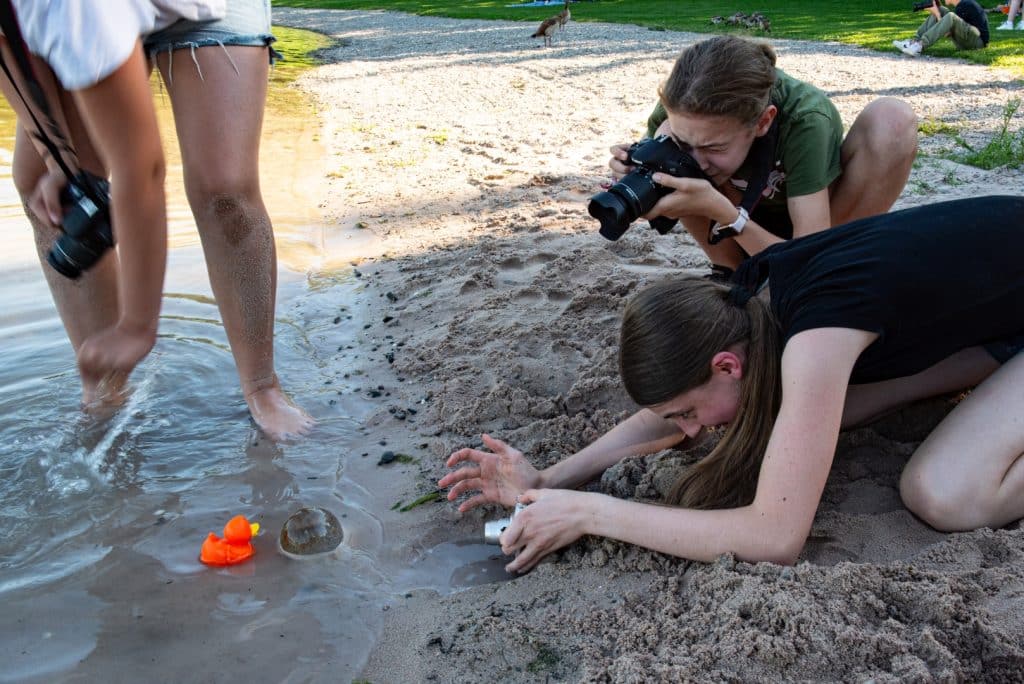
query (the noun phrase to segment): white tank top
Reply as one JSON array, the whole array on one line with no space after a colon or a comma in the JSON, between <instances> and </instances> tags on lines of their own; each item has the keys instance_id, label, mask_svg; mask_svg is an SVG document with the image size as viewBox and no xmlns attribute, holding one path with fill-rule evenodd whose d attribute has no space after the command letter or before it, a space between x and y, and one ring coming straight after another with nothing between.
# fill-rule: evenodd
<instances>
[{"instance_id":1,"label":"white tank top","mask_svg":"<svg viewBox=\"0 0 1024 684\"><path fill-rule=\"evenodd\" d=\"M29 50L46 61L67 90L76 90L94 85L111 74L127 61L138 39L166 27L179 20L206 21L223 18L226 12L226 0L12 0L19 26Z\"/></svg>"}]
</instances>

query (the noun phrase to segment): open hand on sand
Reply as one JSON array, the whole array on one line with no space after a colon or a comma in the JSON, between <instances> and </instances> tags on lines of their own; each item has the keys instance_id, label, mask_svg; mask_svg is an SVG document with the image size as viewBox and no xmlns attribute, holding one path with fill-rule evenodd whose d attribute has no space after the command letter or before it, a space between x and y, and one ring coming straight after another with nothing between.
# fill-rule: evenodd
<instances>
[{"instance_id":1,"label":"open hand on sand","mask_svg":"<svg viewBox=\"0 0 1024 684\"><path fill-rule=\"evenodd\" d=\"M447 497L450 502L464 493L476 490L480 492L460 505L459 512L465 512L485 503L499 503L507 507L514 506L517 497L526 490L540 486L541 477L539 472L527 461L521 452L487 434L482 434L483 444L494 453L465 448L451 454L446 465L452 468L465 461L476 465L468 465L448 474L437 483L440 488L452 487Z\"/></svg>"}]
</instances>

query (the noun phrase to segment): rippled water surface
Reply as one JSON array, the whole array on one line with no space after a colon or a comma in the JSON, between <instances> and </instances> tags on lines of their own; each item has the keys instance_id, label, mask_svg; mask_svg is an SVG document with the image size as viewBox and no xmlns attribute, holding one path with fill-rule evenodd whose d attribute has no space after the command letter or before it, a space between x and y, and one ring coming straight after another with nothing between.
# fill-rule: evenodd
<instances>
[{"instance_id":1,"label":"rippled water surface","mask_svg":"<svg viewBox=\"0 0 1024 684\"><path fill-rule=\"evenodd\" d=\"M157 348L135 372L129 404L105 421L83 417L78 407L80 389L71 348L55 313L10 176L13 114L0 109L0 279L0 515L0 681L109 680L114 671L159 673L158 681L308 680L347 681L355 675L378 626L382 605L396 592L419 585L445 591L502 578L501 561L480 544L446 544L431 551L410 568L388 567L378 554L386 536L377 516L382 505L361 483L376 464L350 455L365 451L357 428L370 409L331 358L341 345L354 344L362 323L351 305L360 287L347 264L355 239L321 224L314 195L325 166L311 107L285 99L271 106L264 128L263 187L276 232L280 264L276 350L278 371L292 395L320 421L314 436L298 445L280 447L259 439L250 425L219 316L209 288L198 237L181 189L180 168L167 103L160 105L169 165L168 188L171 251ZM325 561L294 561L272 552L229 570L206 569L197 558L202 539L239 512L263 521L272 539L289 513L304 505L334 510L345 528L345 543ZM341 313L347 325L333 323Z\"/></svg>"}]
</instances>

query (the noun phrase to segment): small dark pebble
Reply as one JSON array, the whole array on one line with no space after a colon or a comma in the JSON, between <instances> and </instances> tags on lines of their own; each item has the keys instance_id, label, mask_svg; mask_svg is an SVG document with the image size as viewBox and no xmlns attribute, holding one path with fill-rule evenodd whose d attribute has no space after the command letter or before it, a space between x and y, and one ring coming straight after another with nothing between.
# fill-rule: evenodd
<instances>
[{"instance_id":1,"label":"small dark pebble","mask_svg":"<svg viewBox=\"0 0 1024 684\"><path fill-rule=\"evenodd\" d=\"M387 323L395 319L391 316L384 316L382 320L383 323Z\"/></svg>"},{"instance_id":2,"label":"small dark pebble","mask_svg":"<svg viewBox=\"0 0 1024 684\"><path fill-rule=\"evenodd\" d=\"M381 392L377 390L369 390L367 393L368 396L372 398L377 398L381 396Z\"/></svg>"},{"instance_id":3,"label":"small dark pebble","mask_svg":"<svg viewBox=\"0 0 1024 684\"><path fill-rule=\"evenodd\" d=\"M394 302L395 302L399 299L396 295L389 291L385 295L389 301Z\"/></svg>"},{"instance_id":4,"label":"small dark pebble","mask_svg":"<svg viewBox=\"0 0 1024 684\"><path fill-rule=\"evenodd\" d=\"M409 407L405 410L411 415L415 415L417 414L417 410L411 407Z\"/></svg>"},{"instance_id":5,"label":"small dark pebble","mask_svg":"<svg viewBox=\"0 0 1024 684\"><path fill-rule=\"evenodd\" d=\"M378 465L384 465L393 462L396 458L395 452L389 450L384 452L381 456L379 462L378 460Z\"/></svg>"},{"instance_id":6,"label":"small dark pebble","mask_svg":"<svg viewBox=\"0 0 1024 684\"><path fill-rule=\"evenodd\" d=\"M385 357L389 363L390 364L394 362L394 358L395 358L394 352L388 351L390 352L385 353Z\"/></svg>"},{"instance_id":7,"label":"small dark pebble","mask_svg":"<svg viewBox=\"0 0 1024 684\"><path fill-rule=\"evenodd\" d=\"M366 329L369 329L371 326L371 324L365 324L363 327L364 331Z\"/></svg>"},{"instance_id":8,"label":"small dark pebble","mask_svg":"<svg viewBox=\"0 0 1024 684\"><path fill-rule=\"evenodd\" d=\"M405 412L406 411L399 410L394 413L394 417L398 420L405 420L407 416Z\"/></svg>"},{"instance_id":9,"label":"small dark pebble","mask_svg":"<svg viewBox=\"0 0 1024 684\"><path fill-rule=\"evenodd\" d=\"M333 323L336 324L340 323L341 322L341 318L342 317L338 316L333 319Z\"/></svg>"}]
</instances>

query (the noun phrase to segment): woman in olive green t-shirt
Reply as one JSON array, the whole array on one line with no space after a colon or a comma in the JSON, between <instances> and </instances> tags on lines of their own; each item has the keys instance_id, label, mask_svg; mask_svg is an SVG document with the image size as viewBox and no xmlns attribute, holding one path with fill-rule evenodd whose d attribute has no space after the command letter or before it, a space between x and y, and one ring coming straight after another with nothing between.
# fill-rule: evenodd
<instances>
[{"instance_id":1,"label":"woman in olive green t-shirt","mask_svg":"<svg viewBox=\"0 0 1024 684\"><path fill-rule=\"evenodd\" d=\"M878 98L862 110L844 140L839 114L825 93L776 69L776 56L770 45L732 36L719 36L694 44L683 51L659 93L660 101L648 121L648 135L667 134L695 158L710 181L656 174L653 181L676 190L660 199L646 218L661 216L680 219L716 266L733 269L747 256L784 239L810 234L854 219L887 212L904 188L917 148L917 119L907 102L893 98ZM764 189L748 219L738 210L745 187L759 173L752 165L751 148L760 137L774 145ZM627 145L615 145L609 165L618 178L629 172ZM735 236L710 244L710 232L732 226Z\"/></svg>"}]
</instances>

